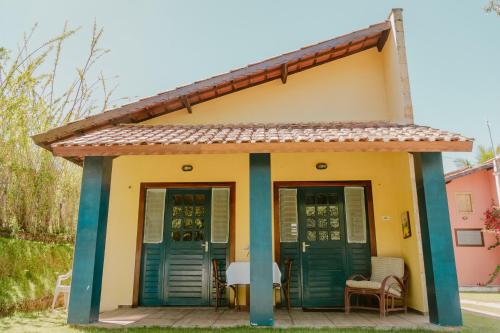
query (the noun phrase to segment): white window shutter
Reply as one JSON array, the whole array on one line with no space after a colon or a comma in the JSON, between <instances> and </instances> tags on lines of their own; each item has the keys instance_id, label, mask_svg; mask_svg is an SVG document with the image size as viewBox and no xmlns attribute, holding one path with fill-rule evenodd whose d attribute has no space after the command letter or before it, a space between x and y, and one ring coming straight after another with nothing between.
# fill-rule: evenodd
<instances>
[{"instance_id":1,"label":"white window shutter","mask_svg":"<svg viewBox=\"0 0 500 333\"><path fill-rule=\"evenodd\" d=\"M163 240L164 216L166 189L147 189L146 195L145 212L144 230L143 243L161 243Z\"/></svg>"},{"instance_id":2,"label":"white window shutter","mask_svg":"<svg viewBox=\"0 0 500 333\"><path fill-rule=\"evenodd\" d=\"M346 219L347 233L347 238L349 243L367 243L366 218L364 187L344 187Z\"/></svg>"},{"instance_id":3,"label":"white window shutter","mask_svg":"<svg viewBox=\"0 0 500 333\"><path fill-rule=\"evenodd\" d=\"M298 242L298 223L297 200L297 189L286 189L284 188L279 190L279 203L280 219L279 223L280 227L280 242Z\"/></svg>"},{"instance_id":4,"label":"white window shutter","mask_svg":"<svg viewBox=\"0 0 500 333\"><path fill-rule=\"evenodd\" d=\"M470 193L456 193L456 197L459 213L470 213L473 211L472 206L472 194Z\"/></svg>"},{"instance_id":5,"label":"white window shutter","mask_svg":"<svg viewBox=\"0 0 500 333\"><path fill-rule=\"evenodd\" d=\"M228 243L229 233L230 205L229 199L230 195L230 188L212 188L211 209L211 243Z\"/></svg>"}]
</instances>

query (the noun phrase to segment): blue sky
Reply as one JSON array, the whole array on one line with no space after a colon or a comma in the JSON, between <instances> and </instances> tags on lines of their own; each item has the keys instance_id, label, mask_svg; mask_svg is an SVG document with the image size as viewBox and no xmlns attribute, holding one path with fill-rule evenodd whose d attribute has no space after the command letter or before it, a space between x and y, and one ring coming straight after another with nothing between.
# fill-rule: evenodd
<instances>
[{"instance_id":1,"label":"blue sky","mask_svg":"<svg viewBox=\"0 0 500 333\"><path fill-rule=\"evenodd\" d=\"M476 144L489 145L485 123L488 118L493 126L495 143L500 144L500 17L482 11L487 0L451 1L371 1L182 1L120 1L116 0L54 1L0 0L0 46L13 49L28 30L37 22L38 26L33 45L51 38L61 31L65 20L73 27L81 26L82 30L66 44L64 61L60 75L63 83L85 57L94 19L105 29L101 46L112 50L97 66L108 76L118 75L115 97L137 98L151 95L316 42L353 31L384 20L392 7L404 8L407 53L412 94L416 123L460 132L476 139ZM445 154L445 169L454 169L452 161L457 155L474 159L474 154Z\"/></svg>"}]
</instances>

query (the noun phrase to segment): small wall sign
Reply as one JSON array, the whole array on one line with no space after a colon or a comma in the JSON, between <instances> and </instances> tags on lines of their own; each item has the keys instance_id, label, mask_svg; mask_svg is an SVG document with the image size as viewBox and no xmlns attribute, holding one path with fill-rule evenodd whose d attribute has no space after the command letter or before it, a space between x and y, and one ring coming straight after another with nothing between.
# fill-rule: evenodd
<instances>
[{"instance_id":1,"label":"small wall sign","mask_svg":"<svg viewBox=\"0 0 500 333\"><path fill-rule=\"evenodd\" d=\"M193 170L193 166L188 164L182 166L182 171L187 172L189 172Z\"/></svg>"},{"instance_id":2,"label":"small wall sign","mask_svg":"<svg viewBox=\"0 0 500 333\"><path fill-rule=\"evenodd\" d=\"M316 164L316 169L320 170L324 170L327 169L328 165L325 163L321 162Z\"/></svg>"},{"instance_id":3,"label":"small wall sign","mask_svg":"<svg viewBox=\"0 0 500 333\"><path fill-rule=\"evenodd\" d=\"M401 214L402 229L403 237L405 239L411 237L411 228L410 223L409 212L407 211Z\"/></svg>"}]
</instances>

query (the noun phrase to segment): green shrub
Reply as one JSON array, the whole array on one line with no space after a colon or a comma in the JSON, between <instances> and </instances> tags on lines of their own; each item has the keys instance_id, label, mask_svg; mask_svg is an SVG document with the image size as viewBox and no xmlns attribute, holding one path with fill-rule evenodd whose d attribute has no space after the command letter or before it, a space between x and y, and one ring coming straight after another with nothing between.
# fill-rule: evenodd
<instances>
[{"instance_id":1,"label":"green shrub","mask_svg":"<svg viewBox=\"0 0 500 333\"><path fill-rule=\"evenodd\" d=\"M6 238L0 238L0 316L9 314L15 311L24 310L30 310L32 307L39 308L41 304L46 306L50 302L55 284L58 275L63 274L70 270L72 261L73 249L70 245L51 243L46 243Z\"/></svg>"}]
</instances>

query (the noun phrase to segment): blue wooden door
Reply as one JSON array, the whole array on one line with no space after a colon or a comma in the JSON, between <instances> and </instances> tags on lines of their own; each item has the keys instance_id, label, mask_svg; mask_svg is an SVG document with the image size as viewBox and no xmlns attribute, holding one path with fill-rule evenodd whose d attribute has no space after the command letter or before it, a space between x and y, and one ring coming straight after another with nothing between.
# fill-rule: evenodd
<instances>
[{"instance_id":1,"label":"blue wooden door","mask_svg":"<svg viewBox=\"0 0 500 333\"><path fill-rule=\"evenodd\" d=\"M218 195L213 195L214 188L176 189L147 189L145 197L145 214L140 284L139 305L144 306L185 305L215 305L215 290L212 283L212 274L211 259L217 259L219 275L224 278L226 266L229 261L229 225L220 224L229 213L229 192L226 197L223 192L218 191ZM211 234L212 223L211 218L213 212L218 219L213 227L216 227L215 235ZM224 295L223 304L227 304L229 295ZM216 211L212 212L212 202L215 206Z\"/></svg>"},{"instance_id":2,"label":"blue wooden door","mask_svg":"<svg viewBox=\"0 0 500 333\"><path fill-rule=\"evenodd\" d=\"M299 240L302 274L302 304L303 308L332 307L343 306L343 293L348 270L348 265L346 251L344 207L343 192L343 187L326 187L324 188L303 188L298 191L299 201Z\"/></svg>"},{"instance_id":3,"label":"blue wooden door","mask_svg":"<svg viewBox=\"0 0 500 333\"><path fill-rule=\"evenodd\" d=\"M210 257L209 249L210 237L210 205L211 191L207 189L168 189L167 194L165 217L165 232L164 239L166 239L165 256L164 301L164 305L209 305Z\"/></svg>"}]
</instances>

